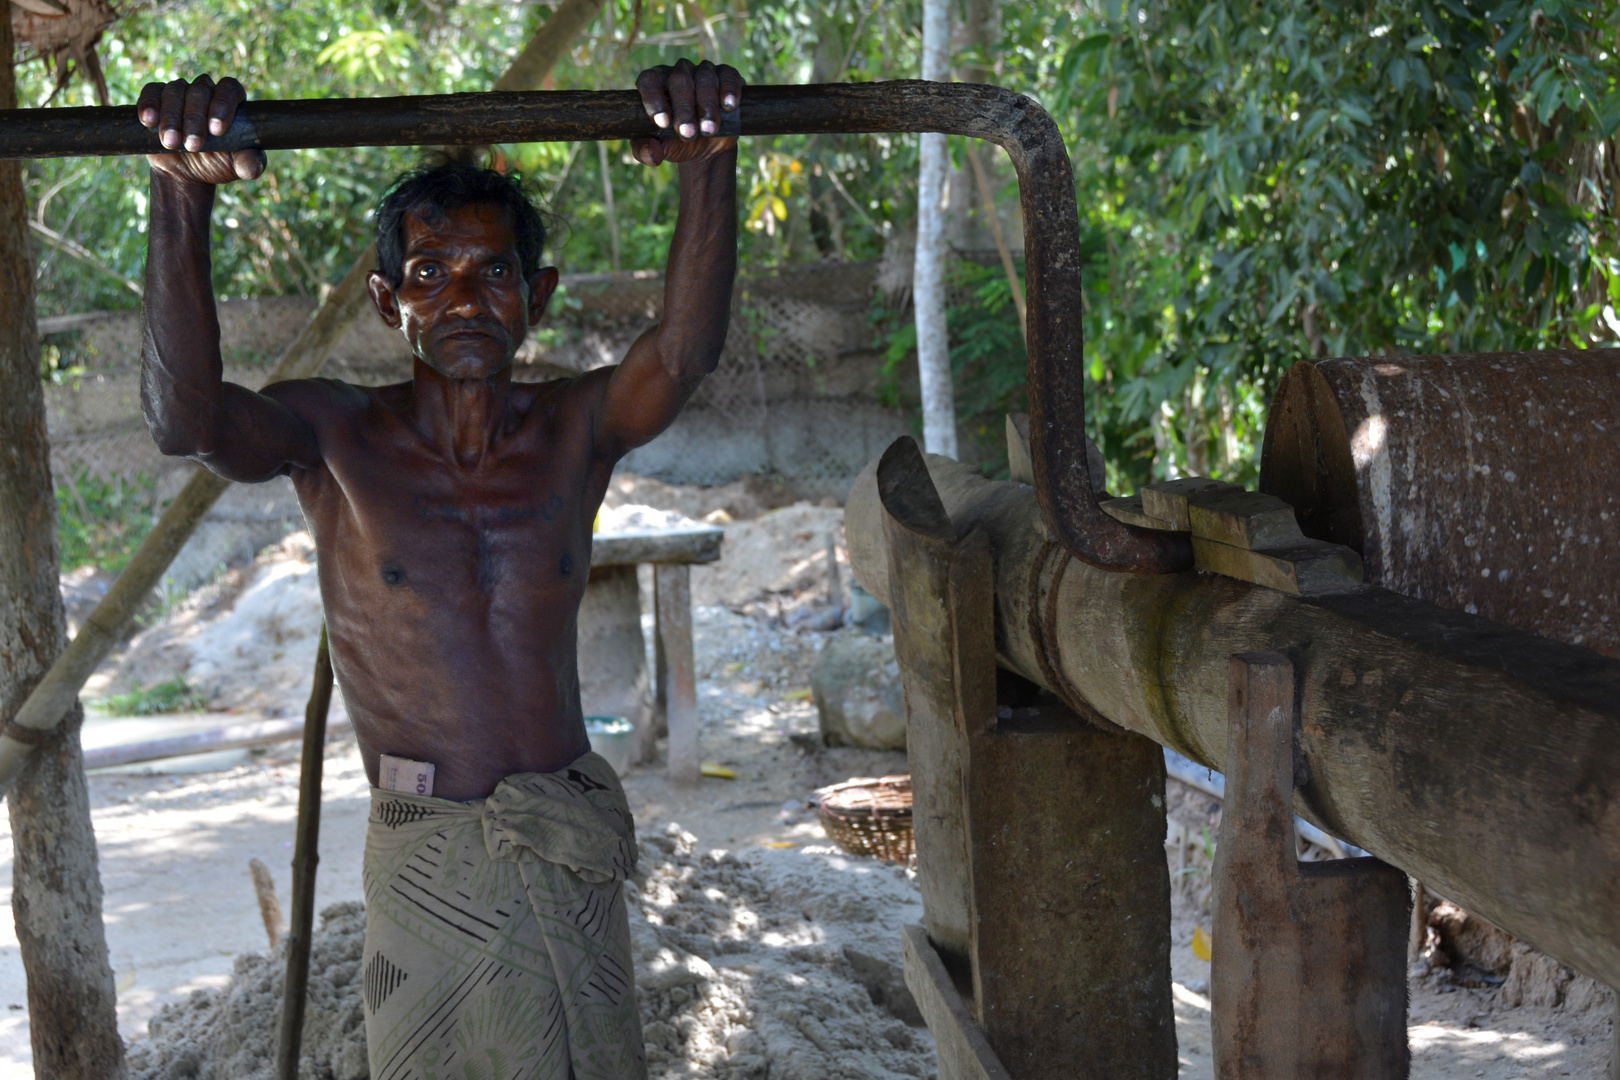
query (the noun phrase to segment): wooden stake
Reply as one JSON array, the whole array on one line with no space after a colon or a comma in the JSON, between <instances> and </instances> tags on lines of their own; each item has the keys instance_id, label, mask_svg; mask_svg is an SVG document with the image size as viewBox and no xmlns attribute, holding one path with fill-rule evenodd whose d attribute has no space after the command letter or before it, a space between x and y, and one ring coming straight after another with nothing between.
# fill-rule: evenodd
<instances>
[{"instance_id":1,"label":"wooden stake","mask_svg":"<svg viewBox=\"0 0 1620 1080\"><path fill-rule=\"evenodd\" d=\"M286 970L275 1074L276 1080L297 1080L310 957L318 846L320 803L326 722L334 683L326 628L324 624L315 665L313 686L306 713L300 783L299 811L294 851L290 927L287 937Z\"/></svg>"}]
</instances>

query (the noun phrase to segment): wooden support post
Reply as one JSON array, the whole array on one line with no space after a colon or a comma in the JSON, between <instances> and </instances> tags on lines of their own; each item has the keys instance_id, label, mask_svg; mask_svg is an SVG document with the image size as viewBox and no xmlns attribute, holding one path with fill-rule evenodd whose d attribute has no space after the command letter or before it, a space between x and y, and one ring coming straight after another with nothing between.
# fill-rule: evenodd
<instances>
[{"instance_id":1,"label":"wooden support post","mask_svg":"<svg viewBox=\"0 0 1620 1080\"><path fill-rule=\"evenodd\" d=\"M1371 857L1301 864L1295 853L1292 824L1297 762L1295 744L1296 690L1292 663L1278 652L1235 655L1231 660L1226 795L1215 865L1212 982L1214 1056L1218 1080L1292 1080L1304 1076L1368 1080L1400 1080L1408 1075L1406 956L1410 901L1406 874Z\"/></svg>"},{"instance_id":2,"label":"wooden support post","mask_svg":"<svg viewBox=\"0 0 1620 1080\"><path fill-rule=\"evenodd\" d=\"M1069 1078L1167 1080L1177 1073L1169 965L1169 877L1163 849L1165 831L1163 754L1144 738L1094 727L1047 695L1032 701L998 702L992 567L987 539L977 530L958 540L913 442L904 438L891 447L878 471L889 560L889 591L906 700L918 865L931 953L951 975L973 1025L1009 1076L1022 1080ZM948 1059L944 1047L973 1043L955 1010L937 1004L949 997L914 990L927 1020L940 1034L942 1080L983 1076L979 1055ZM907 984L937 984L912 956L908 955Z\"/></svg>"},{"instance_id":3,"label":"wooden support post","mask_svg":"<svg viewBox=\"0 0 1620 1080\"><path fill-rule=\"evenodd\" d=\"M678 784L697 784L700 779L700 754L690 593L690 567L685 564L654 564L658 633L664 656L665 678L662 696L665 702L668 731L668 764L670 780Z\"/></svg>"},{"instance_id":4,"label":"wooden support post","mask_svg":"<svg viewBox=\"0 0 1620 1080\"><path fill-rule=\"evenodd\" d=\"M646 640L642 630L640 589L635 564L593 565L576 621L579 683L582 709L586 716L624 717L635 727L634 761L642 761L649 755L656 739L646 657Z\"/></svg>"},{"instance_id":5,"label":"wooden support post","mask_svg":"<svg viewBox=\"0 0 1620 1080\"><path fill-rule=\"evenodd\" d=\"M297 1080L310 958L314 908L322 779L326 723L334 682L327 632L323 625L315 666L312 692L307 705L301 765L299 807L293 863L290 925L286 938L286 970L274 1077L278 1080Z\"/></svg>"}]
</instances>

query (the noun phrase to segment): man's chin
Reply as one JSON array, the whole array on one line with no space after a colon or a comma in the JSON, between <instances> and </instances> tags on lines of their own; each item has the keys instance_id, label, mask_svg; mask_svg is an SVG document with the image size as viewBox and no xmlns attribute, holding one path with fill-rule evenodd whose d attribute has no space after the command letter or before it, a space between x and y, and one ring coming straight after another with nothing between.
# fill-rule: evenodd
<instances>
[{"instance_id":1,"label":"man's chin","mask_svg":"<svg viewBox=\"0 0 1620 1080\"><path fill-rule=\"evenodd\" d=\"M496 353L479 350L468 350L425 355L421 357L425 365L445 378L461 380L482 379L493 377L511 366L513 358L503 352Z\"/></svg>"}]
</instances>

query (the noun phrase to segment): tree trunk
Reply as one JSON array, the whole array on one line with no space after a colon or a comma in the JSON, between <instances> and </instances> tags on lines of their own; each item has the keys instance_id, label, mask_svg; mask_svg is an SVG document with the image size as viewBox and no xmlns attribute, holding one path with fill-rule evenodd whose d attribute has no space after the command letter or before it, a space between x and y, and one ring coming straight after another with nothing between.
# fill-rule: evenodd
<instances>
[{"instance_id":1,"label":"tree trunk","mask_svg":"<svg viewBox=\"0 0 1620 1080\"><path fill-rule=\"evenodd\" d=\"M12 790L9 803L14 846L12 907L27 979L28 1007L35 1075L52 1080L104 1080L125 1075L123 1046L116 1028L115 994L102 921L102 894L79 739L82 711L76 702L55 735L36 752L32 767ZM34 307L33 265L20 163L0 162L0 354L0 502L0 716L11 717L65 645L65 623L59 591L55 503L50 469ZM16 108L11 21L0 17L0 108Z\"/></svg>"},{"instance_id":2,"label":"tree trunk","mask_svg":"<svg viewBox=\"0 0 1620 1080\"><path fill-rule=\"evenodd\" d=\"M945 272L946 268L945 209L941 206L947 170L947 136L931 133L920 135L920 174L918 198L918 228L913 289L925 450L952 458L958 455L953 384L948 349ZM922 79L947 82L950 27L948 0L924 0Z\"/></svg>"}]
</instances>

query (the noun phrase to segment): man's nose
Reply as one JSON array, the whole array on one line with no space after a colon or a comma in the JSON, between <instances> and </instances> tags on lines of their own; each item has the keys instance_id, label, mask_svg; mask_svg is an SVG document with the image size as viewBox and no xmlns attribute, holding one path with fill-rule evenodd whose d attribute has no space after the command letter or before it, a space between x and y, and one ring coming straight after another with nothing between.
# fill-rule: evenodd
<instances>
[{"instance_id":1,"label":"man's nose","mask_svg":"<svg viewBox=\"0 0 1620 1080\"><path fill-rule=\"evenodd\" d=\"M475 274L461 273L452 273L446 296L447 303L446 313L458 317L476 317L485 313L485 307Z\"/></svg>"}]
</instances>

